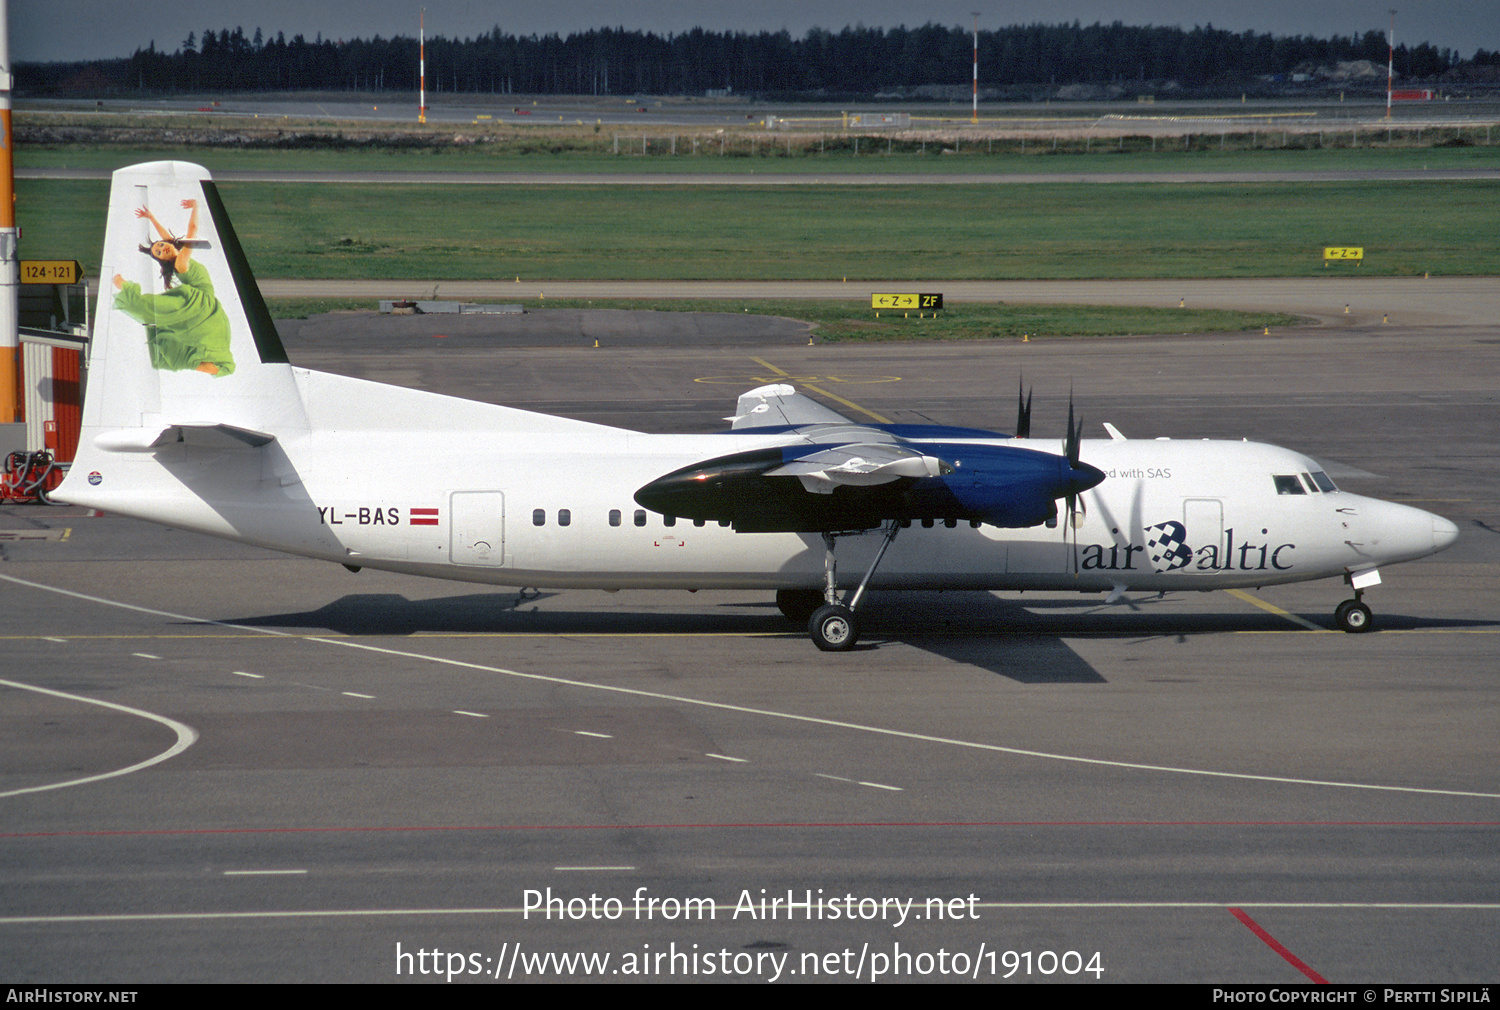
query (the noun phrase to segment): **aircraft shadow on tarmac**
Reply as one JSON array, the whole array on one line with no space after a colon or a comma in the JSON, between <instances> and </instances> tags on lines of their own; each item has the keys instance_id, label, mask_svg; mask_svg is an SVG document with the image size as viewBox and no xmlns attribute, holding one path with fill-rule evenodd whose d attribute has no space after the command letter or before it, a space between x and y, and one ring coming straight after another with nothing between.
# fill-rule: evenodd
<instances>
[{"instance_id":1,"label":"aircraft shadow on tarmac","mask_svg":"<svg viewBox=\"0 0 1500 1010\"><path fill-rule=\"evenodd\" d=\"M1107 606L1095 598L1084 601L1062 597L1003 599L986 592L886 592L872 595L866 608L863 641L855 651L869 651L900 643L1022 683L1102 683L1105 679L1066 644L1066 639L1084 637L1185 639L1190 635L1259 631L1296 632L1283 618L1270 613L1236 611L1184 612L1180 599L1147 596ZM721 603L696 612L632 608L628 594L608 609L562 610L542 607L559 594L478 592L434 599L412 600L398 594L347 594L314 611L227 618L230 623L262 628L317 629L348 636L406 636L426 634L654 635L786 635L789 640L802 639L802 630L784 619L770 600ZM1484 625L1488 622L1381 614L1380 629L1390 631L1427 630Z\"/></svg>"},{"instance_id":2,"label":"aircraft shadow on tarmac","mask_svg":"<svg viewBox=\"0 0 1500 1010\"><path fill-rule=\"evenodd\" d=\"M661 635L786 635L789 647L807 648L804 629L786 620L771 601L725 603L697 612L631 608L627 595L610 609L550 610L537 606L557 594L477 593L414 601L398 594L349 594L315 611L226 618L227 623L277 629L318 629L349 636L408 636L426 634L533 634L567 636L648 634ZM853 652L870 651L901 642L957 663L974 666L1024 683L1103 683L1103 678L1061 641L1062 620L1042 629L1022 607L984 593L892 593L891 599L869 604L864 640Z\"/></svg>"}]
</instances>

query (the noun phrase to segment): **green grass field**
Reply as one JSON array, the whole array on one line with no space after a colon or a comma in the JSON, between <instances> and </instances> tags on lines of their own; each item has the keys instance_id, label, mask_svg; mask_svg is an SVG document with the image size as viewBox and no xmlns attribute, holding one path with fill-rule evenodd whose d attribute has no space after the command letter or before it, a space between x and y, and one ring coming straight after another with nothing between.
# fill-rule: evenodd
<instances>
[{"instance_id":1,"label":"green grass field","mask_svg":"<svg viewBox=\"0 0 1500 1010\"><path fill-rule=\"evenodd\" d=\"M1320 256L1324 245L1361 245L1367 250L1363 267L1337 266L1371 275L1500 274L1500 182L1161 183L840 187L586 186L457 186L226 183L220 189L257 273L261 277L475 279L861 279L1027 279L1310 276L1326 272ZM97 273L108 184L101 181L19 180L17 189L24 258L76 258Z\"/></svg>"}]
</instances>

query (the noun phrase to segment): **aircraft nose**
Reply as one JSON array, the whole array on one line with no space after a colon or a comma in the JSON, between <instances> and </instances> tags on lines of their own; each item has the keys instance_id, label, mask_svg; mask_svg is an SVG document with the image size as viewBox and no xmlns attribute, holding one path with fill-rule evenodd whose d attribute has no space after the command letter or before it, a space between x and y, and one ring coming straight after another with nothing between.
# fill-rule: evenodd
<instances>
[{"instance_id":1,"label":"aircraft nose","mask_svg":"<svg viewBox=\"0 0 1500 1010\"><path fill-rule=\"evenodd\" d=\"M1452 545L1458 537L1458 528L1453 522L1436 515L1404 504L1369 500L1360 510L1364 519L1362 536L1384 563L1393 563L1432 555Z\"/></svg>"},{"instance_id":2,"label":"aircraft nose","mask_svg":"<svg viewBox=\"0 0 1500 1010\"><path fill-rule=\"evenodd\" d=\"M1455 523L1434 514L1431 518L1431 523L1434 551L1442 551L1457 541L1459 531Z\"/></svg>"}]
</instances>

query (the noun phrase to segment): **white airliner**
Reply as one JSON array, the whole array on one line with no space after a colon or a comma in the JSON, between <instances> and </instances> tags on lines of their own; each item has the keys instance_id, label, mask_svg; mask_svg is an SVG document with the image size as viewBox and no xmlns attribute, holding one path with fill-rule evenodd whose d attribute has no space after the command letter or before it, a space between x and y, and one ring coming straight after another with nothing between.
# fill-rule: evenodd
<instances>
[{"instance_id":1,"label":"white airliner","mask_svg":"<svg viewBox=\"0 0 1500 1010\"><path fill-rule=\"evenodd\" d=\"M1372 612L1360 598L1384 566L1433 554L1456 541L1455 524L1427 512L1339 491L1313 460L1297 452L1252 442L1128 440L1106 424L1110 440L1082 441L1071 417L1064 440L1029 439L1029 403L1022 405L1016 438L976 429L856 423L782 384L741 395L730 431L703 435L653 435L291 367L207 170L185 163L159 162L122 169L114 175L79 453L56 499L347 566L517 587L763 589L826 650L850 649L858 638L858 608L865 588L1096 591L1200 591L1339 577L1354 589L1334 614L1343 631L1369 631Z\"/></svg>"}]
</instances>

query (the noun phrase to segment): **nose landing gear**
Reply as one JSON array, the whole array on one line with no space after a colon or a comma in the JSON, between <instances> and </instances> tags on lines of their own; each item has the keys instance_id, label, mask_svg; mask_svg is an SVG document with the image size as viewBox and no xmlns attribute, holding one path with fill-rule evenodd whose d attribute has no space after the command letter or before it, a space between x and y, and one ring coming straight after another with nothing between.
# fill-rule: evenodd
<instances>
[{"instance_id":1,"label":"nose landing gear","mask_svg":"<svg viewBox=\"0 0 1500 1010\"><path fill-rule=\"evenodd\" d=\"M1371 609L1361 601L1366 588L1380 584L1381 580L1378 570L1372 568L1346 574L1345 581L1353 588L1354 598L1344 601L1337 606L1334 613L1335 624L1341 630L1347 633L1364 633L1373 630L1373 618Z\"/></svg>"},{"instance_id":2,"label":"nose landing gear","mask_svg":"<svg viewBox=\"0 0 1500 1010\"><path fill-rule=\"evenodd\" d=\"M1363 590L1356 590L1354 599L1343 601L1336 608L1334 614L1335 623L1339 629L1347 633L1364 633L1373 630L1373 616L1370 607L1361 601Z\"/></svg>"}]
</instances>

